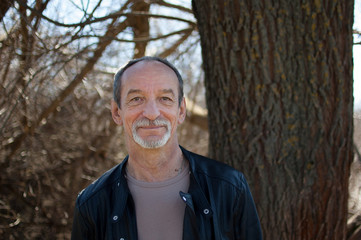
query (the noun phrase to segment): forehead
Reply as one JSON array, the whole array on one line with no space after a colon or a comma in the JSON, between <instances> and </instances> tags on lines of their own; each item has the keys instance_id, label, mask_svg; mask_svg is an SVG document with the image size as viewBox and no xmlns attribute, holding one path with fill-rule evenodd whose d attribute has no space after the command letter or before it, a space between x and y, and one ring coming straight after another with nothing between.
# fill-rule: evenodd
<instances>
[{"instance_id":1,"label":"forehead","mask_svg":"<svg viewBox=\"0 0 361 240\"><path fill-rule=\"evenodd\" d=\"M140 61L131 66L125 70L121 79L121 88L125 90L131 88L144 87L157 86L167 88L177 88L179 84L177 76L173 70L166 65L158 61Z\"/></svg>"}]
</instances>

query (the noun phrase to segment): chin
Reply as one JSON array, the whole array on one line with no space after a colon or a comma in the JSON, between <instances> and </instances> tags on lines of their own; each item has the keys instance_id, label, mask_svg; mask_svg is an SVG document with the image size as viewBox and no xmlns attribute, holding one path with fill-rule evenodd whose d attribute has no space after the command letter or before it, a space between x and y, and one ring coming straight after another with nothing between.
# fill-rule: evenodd
<instances>
[{"instance_id":1,"label":"chin","mask_svg":"<svg viewBox=\"0 0 361 240\"><path fill-rule=\"evenodd\" d=\"M137 144L146 149L156 149L160 148L164 146L168 143L169 139L169 138L164 137L160 138L153 138L144 139L140 137L134 137L134 140Z\"/></svg>"}]
</instances>

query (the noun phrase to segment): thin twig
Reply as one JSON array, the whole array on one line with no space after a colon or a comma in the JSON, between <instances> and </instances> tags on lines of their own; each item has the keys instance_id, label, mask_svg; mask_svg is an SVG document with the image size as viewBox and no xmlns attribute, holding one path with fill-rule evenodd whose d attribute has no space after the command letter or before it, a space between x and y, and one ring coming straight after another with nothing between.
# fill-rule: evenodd
<instances>
[{"instance_id":1,"label":"thin twig","mask_svg":"<svg viewBox=\"0 0 361 240\"><path fill-rule=\"evenodd\" d=\"M185 19L177 17L170 16L164 15L153 14L146 12L127 12L129 13L121 12L117 12L109 14L103 17L95 18L91 19L87 19L83 22L71 24L65 24L54 20L46 16L39 12L35 9L27 5L24 1L18 0L18 3L22 6L34 12L49 22L52 23L57 26L64 27L74 28L77 27L83 27L86 25L104 21L110 19L115 19L123 16L127 17L132 16L143 16L151 18L160 18L185 22L191 25L196 25L196 23L192 21Z\"/></svg>"}]
</instances>

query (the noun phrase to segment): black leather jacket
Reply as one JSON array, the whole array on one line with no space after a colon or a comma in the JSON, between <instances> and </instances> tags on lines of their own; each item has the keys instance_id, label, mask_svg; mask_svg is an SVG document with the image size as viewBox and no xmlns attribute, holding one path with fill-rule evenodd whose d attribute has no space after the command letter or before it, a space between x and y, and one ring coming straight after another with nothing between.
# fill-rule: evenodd
<instances>
[{"instance_id":1,"label":"black leather jacket","mask_svg":"<svg viewBox=\"0 0 361 240\"><path fill-rule=\"evenodd\" d=\"M257 240L262 239L261 229L254 202L243 174L224 164L190 152L182 148L184 156L188 159L191 171L190 178L190 185L188 193L180 192L180 196L186 204L183 231L183 239L190 240L230 239ZM110 170L80 193L76 202L72 233L72 240L89 239L96 239L137 240L136 218L134 204L124 176L127 157L123 162Z\"/></svg>"}]
</instances>

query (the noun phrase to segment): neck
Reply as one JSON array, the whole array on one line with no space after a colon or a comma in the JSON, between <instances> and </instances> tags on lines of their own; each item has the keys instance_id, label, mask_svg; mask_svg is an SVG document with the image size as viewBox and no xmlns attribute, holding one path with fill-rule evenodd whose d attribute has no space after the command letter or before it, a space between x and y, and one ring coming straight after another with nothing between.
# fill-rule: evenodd
<instances>
[{"instance_id":1,"label":"neck","mask_svg":"<svg viewBox=\"0 0 361 240\"><path fill-rule=\"evenodd\" d=\"M127 172L133 177L138 180L149 182L155 182L164 181L173 177L177 175L181 170L184 164L183 155L181 150L178 145L171 148L169 147L163 147L155 149L144 149L144 148L129 152L129 158L127 164Z\"/></svg>"}]
</instances>

